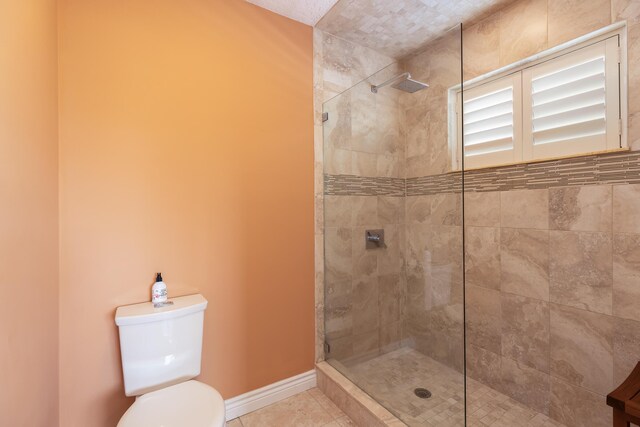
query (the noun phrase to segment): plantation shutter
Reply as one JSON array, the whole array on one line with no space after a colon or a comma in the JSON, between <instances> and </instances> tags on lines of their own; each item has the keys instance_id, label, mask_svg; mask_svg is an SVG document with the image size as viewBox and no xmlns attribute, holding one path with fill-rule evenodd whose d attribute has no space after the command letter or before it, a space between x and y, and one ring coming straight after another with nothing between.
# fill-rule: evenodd
<instances>
[{"instance_id":1,"label":"plantation shutter","mask_svg":"<svg viewBox=\"0 0 640 427\"><path fill-rule=\"evenodd\" d=\"M464 91L464 100L463 111L458 113L462 120L462 132L464 136L462 148L465 164L465 168L476 168L499 164L515 162L521 159L521 74L517 73Z\"/></svg>"},{"instance_id":2,"label":"plantation shutter","mask_svg":"<svg viewBox=\"0 0 640 427\"><path fill-rule=\"evenodd\" d=\"M619 96L618 37L616 36L524 70L522 74L523 92L523 160L531 160L601 151L620 147L619 118Z\"/></svg>"}]
</instances>

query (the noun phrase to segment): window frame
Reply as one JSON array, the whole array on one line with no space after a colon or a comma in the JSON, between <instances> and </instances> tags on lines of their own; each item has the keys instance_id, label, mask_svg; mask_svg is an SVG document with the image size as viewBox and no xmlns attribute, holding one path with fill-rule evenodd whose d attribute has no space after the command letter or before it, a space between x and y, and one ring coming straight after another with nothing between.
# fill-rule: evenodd
<instances>
[{"instance_id":1,"label":"window frame","mask_svg":"<svg viewBox=\"0 0 640 427\"><path fill-rule=\"evenodd\" d=\"M628 108L627 37L627 28L626 21L622 21L585 35L496 70L469 80L460 85L449 88L448 94L449 112L449 144L451 171L459 171L463 169L462 150L463 137L462 114L462 100L467 92L479 86L487 84L513 74L524 74L525 70L529 69L614 37L618 37L619 46L617 51L619 76L619 102L618 106L619 120L615 123L607 123L607 139L611 128L615 126L619 132L618 142L614 148L608 142L606 150L599 150L595 152L625 151L629 150L627 139ZM525 158L523 153L523 159L507 163L494 163L486 162L481 166L465 166L464 170L481 169L516 164L533 163L553 159L576 157L596 153L592 151L577 153L540 158ZM522 96L523 110L525 109L525 95L523 90ZM522 143L524 147L526 135L523 130Z\"/></svg>"}]
</instances>

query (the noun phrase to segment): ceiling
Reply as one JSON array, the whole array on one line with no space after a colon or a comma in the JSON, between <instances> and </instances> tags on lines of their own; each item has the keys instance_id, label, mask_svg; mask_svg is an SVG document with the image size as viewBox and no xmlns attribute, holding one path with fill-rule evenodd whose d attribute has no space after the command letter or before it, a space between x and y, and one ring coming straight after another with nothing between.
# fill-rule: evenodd
<instances>
[{"instance_id":1,"label":"ceiling","mask_svg":"<svg viewBox=\"0 0 640 427\"><path fill-rule=\"evenodd\" d=\"M251 3L308 25L315 26L324 31L346 40L372 49L393 58L401 58L421 50L427 44L460 23L472 24L513 2L515 0L245 0Z\"/></svg>"},{"instance_id":2,"label":"ceiling","mask_svg":"<svg viewBox=\"0 0 640 427\"><path fill-rule=\"evenodd\" d=\"M294 20L298 21L311 26L315 26L320 19L333 7L338 0L245 0L258 6Z\"/></svg>"},{"instance_id":3,"label":"ceiling","mask_svg":"<svg viewBox=\"0 0 640 427\"><path fill-rule=\"evenodd\" d=\"M430 41L442 36L444 32L461 23L468 24L479 20L513 2L513 0L340 0L323 18L317 25L318 28L341 38L372 49L391 57L401 58L419 50Z\"/></svg>"}]
</instances>

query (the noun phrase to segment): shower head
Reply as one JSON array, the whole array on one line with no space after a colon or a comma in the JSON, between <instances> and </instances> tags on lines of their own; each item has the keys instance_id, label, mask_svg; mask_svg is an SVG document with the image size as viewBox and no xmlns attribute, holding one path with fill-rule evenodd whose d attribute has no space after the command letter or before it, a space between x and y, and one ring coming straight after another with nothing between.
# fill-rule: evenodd
<instances>
[{"instance_id":1,"label":"shower head","mask_svg":"<svg viewBox=\"0 0 640 427\"><path fill-rule=\"evenodd\" d=\"M374 93L377 93L379 89L390 84L394 83L392 86L393 88L401 90L408 93L414 93L421 90L429 87L428 84L420 82L411 78L411 74L407 72L400 75L392 78L378 85L372 85L370 90Z\"/></svg>"},{"instance_id":2,"label":"shower head","mask_svg":"<svg viewBox=\"0 0 640 427\"><path fill-rule=\"evenodd\" d=\"M428 84L424 83L414 80L409 77L405 79L401 80L397 83L392 85L392 87L409 93L414 93L421 90L429 87Z\"/></svg>"}]
</instances>

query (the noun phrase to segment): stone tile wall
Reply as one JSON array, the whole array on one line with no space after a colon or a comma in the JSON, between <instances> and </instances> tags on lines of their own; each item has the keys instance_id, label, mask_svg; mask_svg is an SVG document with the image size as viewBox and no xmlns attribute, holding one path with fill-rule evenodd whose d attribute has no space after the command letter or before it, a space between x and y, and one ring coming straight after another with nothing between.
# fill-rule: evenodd
<instances>
[{"instance_id":1,"label":"stone tile wall","mask_svg":"<svg viewBox=\"0 0 640 427\"><path fill-rule=\"evenodd\" d=\"M316 164L316 173L317 251L325 256L318 261L317 288L317 322L319 326L316 355L319 361L325 357L323 343L329 344L331 357L343 362L398 348L400 340L400 307L402 290L404 286L403 264L404 218L404 141L400 125L399 92L391 90L373 94L370 85L381 83L399 72L398 65L391 59L315 29L316 53L316 86L322 86L322 92L316 89L316 115L320 121L316 141L316 152L324 161ZM365 249L365 233L366 229L385 229L386 247L377 249ZM328 112L328 121L321 125L321 115ZM323 180L323 169L330 175Z\"/></svg>"},{"instance_id":2,"label":"stone tile wall","mask_svg":"<svg viewBox=\"0 0 640 427\"><path fill-rule=\"evenodd\" d=\"M450 160L448 146L448 88L461 84L461 33L459 27L451 30L416 54L406 58L401 62L403 69L410 72L413 78L429 84L429 89L401 96L401 103L406 149L406 166L407 190L426 183L434 192L432 197L415 197L408 191L405 199L407 251L405 260L407 284L406 304L403 314L403 337L404 343L440 362L461 372L464 366L463 315L462 217L461 174L450 174Z\"/></svg>"},{"instance_id":3,"label":"stone tile wall","mask_svg":"<svg viewBox=\"0 0 640 427\"><path fill-rule=\"evenodd\" d=\"M404 208L402 198L390 196L339 196L325 195L325 311L326 341L331 346L329 356L345 363L358 358L367 357L398 348L400 343L400 322L401 296L404 285L403 265L404 251ZM369 229L385 229L385 248L365 249L365 232Z\"/></svg>"},{"instance_id":4,"label":"stone tile wall","mask_svg":"<svg viewBox=\"0 0 640 427\"><path fill-rule=\"evenodd\" d=\"M569 426L611 426L610 412L603 397L620 383L640 358L640 269L639 217L640 176L636 153L622 153L608 156L591 156L554 162L500 168L505 172L500 178L491 170L475 171L465 174L465 189L478 191L465 194L467 321L467 368L470 376ZM573 0L521 0L464 30L464 79L470 79L621 20L628 23L629 145L635 150L640 149L640 4L631 0L599 0L584 2Z\"/></svg>"},{"instance_id":5,"label":"stone tile wall","mask_svg":"<svg viewBox=\"0 0 640 427\"><path fill-rule=\"evenodd\" d=\"M610 410L605 404L605 396L626 377L640 357L640 227L628 218L640 218L640 184L565 187L499 192L475 192L465 194L466 228L467 369L470 376L567 425L611 425Z\"/></svg>"},{"instance_id":6,"label":"stone tile wall","mask_svg":"<svg viewBox=\"0 0 640 427\"><path fill-rule=\"evenodd\" d=\"M324 360L325 325L324 314L325 289L324 222L324 173L325 161L323 120L322 122L323 103L352 87L376 72L394 63L393 59L369 49L348 42L314 28L314 155L315 161L314 172L315 182L314 186L315 204L315 273L316 361ZM336 148L331 151L327 167L338 169L339 165L348 163L350 169L352 153L348 150L340 151ZM368 163L354 155L357 165ZM334 146L338 147L340 131L338 131ZM382 169L385 158L381 157L380 163ZM371 157L363 154L363 158L367 157L371 162ZM376 168L378 162L376 157Z\"/></svg>"},{"instance_id":7,"label":"stone tile wall","mask_svg":"<svg viewBox=\"0 0 640 427\"><path fill-rule=\"evenodd\" d=\"M640 355L638 288L640 281L640 189L633 179L637 172L628 165L615 165L615 172L623 174L624 182L557 179L513 186L497 186L491 172L481 171L466 174L467 183L484 189L465 194L467 309L467 366L470 376L568 425L610 426L609 412L602 397L624 378ZM399 211L398 229L404 230L404 255L399 243L399 258L405 261L406 288L400 294L401 336L419 350L460 369L461 343L450 338L461 335L462 315L462 240L460 175L449 173L444 89L460 81L452 72L459 63L454 37L440 39L421 54L405 58L396 69L411 71L415 78L431 84L430 89L411 95L400 95L400 144L394 151L371 149L364 130L355 128L359 143L341 147L355 136L344 133L346 122L336 123L336 144L331 153L323 153L322 103L393 62L391 58L316 31L316 125L317 275L318 359L322 359L324 279L323 215L343 215L327 219L327 233L334 237L336 252L350 259L352 285L345 292L363 291L365 285L354 285L355 258L364 269L375 257L353 253L360 219L368 218L380 225L380 209L389 195L335 196L323 210L324 173L370 177L406 178L407 195ZM633 0L597 0L589 3L575 0L520 0L464 30L464 78L469 79L620 20L628 22L629 145L640 150L640 3ZM375 112L354 112L367 104L358 96L337 101L335 108L354 111L348 118L375 124ZM378 276L378 347L381 341L380 284ZM532 164L512 167L516 174L540 167ZM543 172L544 179L557 174L557 167ZM365 350L373 337L355 346ZM356 323L352 300L350 328ZM425 184L437 184L422 194ZM370 312L362 316L376 322ZM335 272L342 277L339 262ZM573 162L589 161L586 157Z\"/></svg>"}]
</instances>

